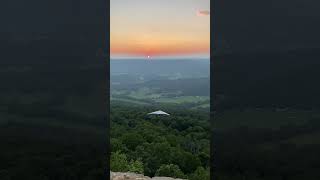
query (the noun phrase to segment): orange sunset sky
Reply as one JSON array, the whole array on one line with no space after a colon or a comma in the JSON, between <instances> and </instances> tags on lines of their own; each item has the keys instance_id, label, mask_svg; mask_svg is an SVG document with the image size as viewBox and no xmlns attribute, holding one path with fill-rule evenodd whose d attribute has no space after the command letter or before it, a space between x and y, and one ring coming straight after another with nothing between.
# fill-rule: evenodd
<instances>
[{"instance_id":1,"label":"orange sunset sky","mask_svg":"<svg viewBox=\"0 0 320 180\"><path fill-rule=\"evenodd\" d=\"M210 0L111 0L110 25L111 57L133 57L182 56L191 56L208 57L210 46Z\"/></svg>"}]
</instances>

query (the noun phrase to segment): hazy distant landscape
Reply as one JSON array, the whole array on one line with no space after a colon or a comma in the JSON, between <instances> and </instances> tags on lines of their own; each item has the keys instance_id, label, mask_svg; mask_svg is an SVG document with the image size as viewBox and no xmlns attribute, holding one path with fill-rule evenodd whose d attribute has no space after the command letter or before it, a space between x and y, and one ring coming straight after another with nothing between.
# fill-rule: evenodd
<instances>
[{"instance_id":1,"label":"hazy distant landscape","mask_svg":"<svg viewBox=\"0 0 320 180\"><path fill-rule=\"evenodd\" d=\"M173 106L178 105L182 107L186 107L192 109L199 109L208 110L210 102L210 64L209 60L112 60L110 65L111 73L111 101L121 101L134 104L147 105L152 105L156 106L163 105Z\"/></svg>"}]
</instances>

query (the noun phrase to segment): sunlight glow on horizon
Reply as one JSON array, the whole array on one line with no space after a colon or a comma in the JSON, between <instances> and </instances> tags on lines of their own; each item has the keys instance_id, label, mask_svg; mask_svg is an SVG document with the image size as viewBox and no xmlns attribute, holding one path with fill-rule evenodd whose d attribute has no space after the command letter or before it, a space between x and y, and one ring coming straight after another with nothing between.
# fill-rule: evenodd
<instances>
[{"instance_id":1,"label":"sunlight glow on horizon","mask_svg":"<svg viewBox=\"0 0 320 180\"><path fill-rule=\"evenodd\" d=\"M210 8L210 0L133 0L111 0L111 11L110 38L111 42L110 47L111 56L123 55L123 54L135 56L149 57L172 56L186 56L196 54L210 54L210 17L208 9ZM199 9L203 9L201 12L201 18L199 15Z\"/></svg>"}]
</instances>

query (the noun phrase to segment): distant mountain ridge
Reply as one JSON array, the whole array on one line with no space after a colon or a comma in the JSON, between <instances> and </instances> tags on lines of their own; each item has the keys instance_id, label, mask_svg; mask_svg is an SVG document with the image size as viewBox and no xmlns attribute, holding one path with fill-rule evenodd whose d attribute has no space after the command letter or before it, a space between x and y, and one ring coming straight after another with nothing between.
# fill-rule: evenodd
<instances>
[{"instance_id":1,"label":"distant mountain ridge","mask_svg":"<svg viewBox=\"0 0 320 180\"><path fill-rule=\"evenodd\" d=\"M137 75L146 75L150 76L155 75L160 76L158 75L178 74L190 76L205 77L210 77L210 59L202 60L204 59L198 60L200 59L186 60L182 59L182 60L173 59L171 60L111 60L110 65L110 70L111 76L116 75L122 74Z\"/></svg>"}]
</instances>

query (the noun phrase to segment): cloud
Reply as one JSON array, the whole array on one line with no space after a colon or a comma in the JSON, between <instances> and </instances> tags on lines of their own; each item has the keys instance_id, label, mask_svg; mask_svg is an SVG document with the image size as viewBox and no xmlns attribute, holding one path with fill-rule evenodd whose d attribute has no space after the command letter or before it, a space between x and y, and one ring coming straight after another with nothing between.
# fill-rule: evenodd
<instances>
[{"instance_id":1,"label":"cloud","mask_svg":"<svg viewBox=\"0 0 320 180\"><path fill-rule=\"evenodd\" d=\"M209 16L210 15L210 11L206 10L197 10L197 16Z\"/></svg>"}]
</instances>

